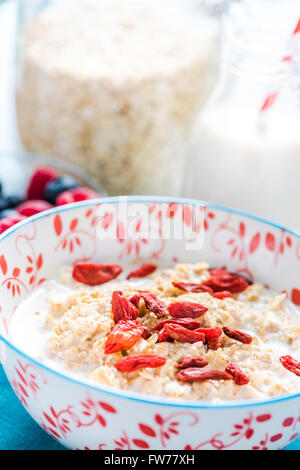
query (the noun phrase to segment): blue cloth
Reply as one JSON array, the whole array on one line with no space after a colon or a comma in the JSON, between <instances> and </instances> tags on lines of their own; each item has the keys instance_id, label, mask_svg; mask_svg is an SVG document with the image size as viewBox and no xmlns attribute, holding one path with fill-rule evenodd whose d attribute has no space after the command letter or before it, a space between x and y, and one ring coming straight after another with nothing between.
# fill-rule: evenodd
<instances>
[{"instance_id":1,"label":"blue cloth","mask_svg":"<svg viewBox=\"0 0 300 470\"><path fill-rule=\"evenodd\" d=\"M12 390L1 366L0 367L0 450L59 450L64 449L61 445L48 435L29 415L17 398Z\"/></svg>"},{"instance_id":2,"label":"blue cloth","mask_svg":"<svg viewBox=\"0 0 300 470\"><path fill-rule=\"evenodd\" d=\"M47 434L44 430L37 425L24 409L12 390L8 382L1 366L0 368L0 450L63 450L64 448ZM286 450L300 450L300 437L294 442Z\"/></svg>"}]
</instances>

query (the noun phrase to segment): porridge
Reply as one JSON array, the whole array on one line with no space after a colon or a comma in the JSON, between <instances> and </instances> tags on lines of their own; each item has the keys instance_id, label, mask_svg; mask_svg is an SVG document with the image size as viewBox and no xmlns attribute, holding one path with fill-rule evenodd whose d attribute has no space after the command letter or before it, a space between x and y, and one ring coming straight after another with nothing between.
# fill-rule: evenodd
<instances>
[{"instance_id":1,"label":"porridge","mask_svg":"<svg viewBox=\"0 0 300 470\"><path fill-rule=\"evenodd\" d=\"M40 12L29 24L24 33L22 64L18 94L18 120L21 139L26 149L38 153L52 155L72 161L90 171L96 176L111 195L128 194L178 194L181 188L183 169L188 143L196 117L211 87L218 46L218 20L201 9L199 3L174 1L170 2L97 2L89 0L89 2L69 2L67 7L53 5Z\"/></svg>"},{"instance_id":2,"label":"porridge","mask_svg":"<svg viewBox=\"0 0 300 470\"><path fill-rule=\"evenodd\" d=\"M227 272L225 268L210 269L207 263L178 264L170 268L158 267L149 262L132 270L116 265L104 265L89 263L80 263L62 269L58 280L45 283L20 304L13 318L10 331L11 340L28 354L53 368L86 381L118 389L181 400L206 400L215 401L242 399L259 399L300 390L300 325L297 308L286 298L286 293L275 294L258 283L251 284L241 276Z\"/></svg>"}]
</instances>

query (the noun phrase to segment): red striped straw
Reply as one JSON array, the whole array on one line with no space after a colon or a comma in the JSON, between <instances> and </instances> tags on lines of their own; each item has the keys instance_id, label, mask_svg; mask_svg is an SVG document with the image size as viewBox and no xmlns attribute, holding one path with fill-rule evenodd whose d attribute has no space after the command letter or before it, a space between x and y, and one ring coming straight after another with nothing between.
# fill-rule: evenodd
<instances>
[{"instance_id":1,"label":"red striped straw","mask_svg":"<svg viewBox=\"0 0 300 470\"><path fill-rule=\"evenodd\" d=\"M263 115L272 108L280 92L279 88L268 93L263 102L259 110L259 121ZM288 44L288 50L291 50L291 55L282 56L281 63L291 63L292 57L295 41L299 38L300 34L300 18L299 18L295 28L293 31ZM266 126L262 126L260 121L259 129L262 129Z\"/></svg>"}]
</instances>

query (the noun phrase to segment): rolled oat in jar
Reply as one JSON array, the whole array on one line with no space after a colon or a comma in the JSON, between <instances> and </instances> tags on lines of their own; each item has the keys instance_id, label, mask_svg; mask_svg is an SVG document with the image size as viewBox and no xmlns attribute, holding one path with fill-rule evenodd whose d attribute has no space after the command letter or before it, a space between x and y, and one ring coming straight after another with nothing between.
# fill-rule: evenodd
<instances>
[{"instance_id":1,"label":"rolled oat in jar","mask_svg":"<svg viewBox=\"0 0 300 470\"><path fill-rule=\"evenodd\" d=\"M195 120L212 84L212 72L216 57L218 41L218 20L203 6L210 2L190 0L184 1L112 1L108 2L85 0L47 1L47 7L27 23L22 43L22 64L17 95L18 121L21 140L27 150L59 157L74 162L91 171L102 183L109 194L158 194L179 195L181 188L185 161ZM23 2L25 10L32 1Z\"/></svg>"}]
</instances>

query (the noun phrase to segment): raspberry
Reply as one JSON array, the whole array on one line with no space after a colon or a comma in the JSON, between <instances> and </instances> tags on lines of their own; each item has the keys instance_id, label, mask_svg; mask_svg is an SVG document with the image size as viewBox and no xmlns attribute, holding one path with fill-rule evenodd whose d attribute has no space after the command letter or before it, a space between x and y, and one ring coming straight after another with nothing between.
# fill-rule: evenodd
<instances>
[{"instance_id":1,"label":"raspberry","mask_svg":"<svg viewBox=\"0 0 300 470\"><path fill-rule=\"evenodd\" d=\"M22 221L23 220L25 220L25 217L19 214L13 217L6 217L0 220L0 234L2 233L14 225Z\"/></svg>"},{"instance_id":2,"label":"raspberry","mask_svg":"<svg viewBox=\"0 0 300 470\"><path fill-rule=\"evenodd\" d=\"M18 206L17 211L22 215L26 217L29 217L44 211L52 208L53 206L47 202L42 200L31 200L25 202Z\"/></svg>"},{"instance_id":3,"label":"raspberry","mask_svg":"<svg viewBox=\"0 0 300 470\"><path fill-rule=\"evenodd\" d=\"M59 195L56 201L57 206L58 205L63 205L81 201L93 199L100 197L100 195L94 191L88 188L82 187L77 187L70 190L64 192Z\"/></svg>"},{"instance_id":4,"label":"raspberry","mask_svg":"<svg viewBox=\"0 0 300 470\"><path fill-rule=\"evenodd\" d=\"M38 167L32 174L27 187L26 193L27 199L42 199L43 197L45 188L47 184L58 176L55 170L51 168L47 167Z\"/></svg>"}]
</instances>

